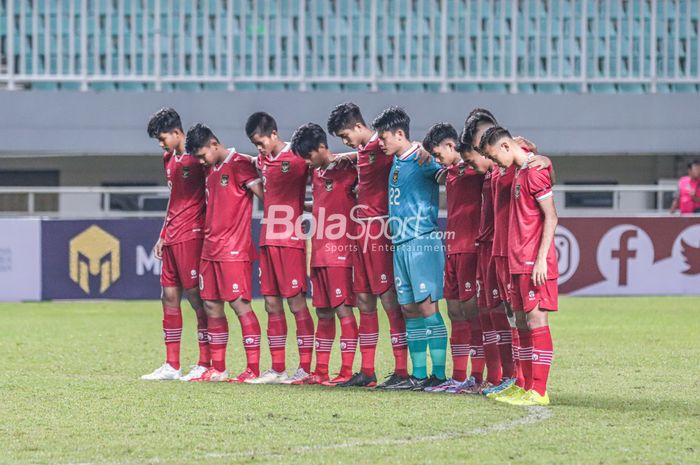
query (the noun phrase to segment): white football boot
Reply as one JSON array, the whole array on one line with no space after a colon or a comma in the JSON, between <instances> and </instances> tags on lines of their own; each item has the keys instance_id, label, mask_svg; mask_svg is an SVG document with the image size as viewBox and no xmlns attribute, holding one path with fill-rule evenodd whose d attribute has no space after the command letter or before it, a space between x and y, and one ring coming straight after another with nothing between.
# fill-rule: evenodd
<instances>
[{"instance_id":1,"label":"white football boot","mask_svg":"<svg viewBox=\"0 0 700 465\"><path fill-rule=\"evenodd\" d=\"M208 368L200 365L194 365L187 374L180 378L181 381L190 381L194 379L200 378L206 372Z\"/></svg>"},{"instance_id":2,"label":"white football boot","mask_svg":"<svg viewBox=\"0 0 700 465\"><path fill-rule=\"evenodd\" d=\"M181 369L174 369L169 363L165 363L160 367L155 370L151 373L141 376L141 380L177 380L181 378Z\"/></svg>"},{"instance_id":3,"label":"white football boot","mask_svg":"<svg viewBox=\"0 0 700 465\"><path fill-rule=\"evenodd\" d=\"M286 380L281 383L284 384L292 384L296 381L299 381L306 378L310 376L310 374L306 372L303 368L299 367L293 375Z\"/></svg>"},{"instance_id":4,"label":"white football boot","mask_svg":"<svg viewBox=\"0 0 700 465\"><path fill-rule=\"evenodd\" d=\"M258 377L252 379L248 379L244 381L247 384L284 384L289 378L286 372L287 371L277 372L272 369L268 369Z\"/></svg>"}]
</instances>

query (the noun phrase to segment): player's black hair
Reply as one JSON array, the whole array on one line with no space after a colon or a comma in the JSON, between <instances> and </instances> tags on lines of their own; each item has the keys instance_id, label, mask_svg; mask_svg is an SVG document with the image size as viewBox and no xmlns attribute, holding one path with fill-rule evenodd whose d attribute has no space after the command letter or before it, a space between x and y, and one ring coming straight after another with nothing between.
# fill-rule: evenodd
<instances>
[{"instance_id":1,"label":"player's black hair","mask_svg":"<svg viewBox=\"0 0 700 465\"><path fill-rule=\"evenodd\" d=\"M482 136L479 146L480 152L483 153L486 147L495 145L499 141L504 138L510 138L512 137L509 131L505 128L498 126L494 126L487 129Z\"/></svg>"},{"instance_id":2,"label":"player's black hair","mask_svg":"<svg viewBox=\"0 0 700 465\"><path fill-rule=\"evenodd\" d=\"M328 146L326 133L320 125L313 123L308 123L298 128L292 135L291 146L292 151L305 159L309 159L312 151L319 149L321 145Z\"/></svg>"},{"instance_id":3,"label":"player's black hair","mask_svg":"<svg viewBox=\"0 0 700 465\"><path fill-rule=\"evenodd\" d=\"M453 140L457 145L459 140L456 130L450 123L441 122L435 124L430 128L423 141L423 146L428 152L432 152L435 147L447 140Z\"/></svg>"},{"instance_id":4,"label":"player's black hair","mask_svg":"<svg viewBox=\"0 0 700 465\"><path fill-rule=\"evenodd\" d=\"M700 165L700 159L695 159L687 163L687 168L690 169L695 165Z\"/></svg>"},{"instance_id":5,"label":"player's black hair","mask_svg":"<svg viewBox=\"0 0 700 465\"><path fill-rule=\"evenodd\" d=\"M470 111L469 116L468 114L467 120L472 117L480 116L481 117L486 117L488 118L493 122L497 124L497 121L493 113L488 110L483 108L477 107Z\"/></svg>"},{"instance_id":6,"label":"player's black hair","mask_svg":"<svg viewBox=\"0 0 700 465\"><path fill-rule=\"evenodd\" d=\"M212 139L219 141L209 127L201 123L197 123L187 131L185 147L186 152L194 155L202 148L208 145Z\"/></svg>"},{"instance_id":7,"label":"player's black hair","mask_svg":"<svg viewBox=\"0 0 700 465\"><path fill-rule=\"evenodd\" d=\"M378 132L389 131L393 133L400 129L404 132L406 139L410 138L409 134L410 118L403 108L397 107L390 107L386 109L375 118L372 124L373 129Z\"/></svg>"},{"instance_id":8,"label":"player's black hair","mask_svg":"<svg viewBox=\"0 0 700 465\"><path fill-rule=\"evenodd\" d=\"M480 109L475 109L470 114L465 122L465 126L460 138L460 142L464 149L466 150L472 147L473 138L478 131L481 124L490 124L495 126L499 126L497 122L490 112L485 109L483 114Z\"/></svg>"},{"instance_id":9,"label":"player's black hair","mask_svg":"<svg viewBox=\"0 0 700 465\"><path fill-rule=\"evenodd\" d=\"M366 125L360 110L358 106L351 102L346 102L336 106L332 111L328 119L327 128L329 133L337 136L339 131L351 128L357 124Z\"/></svg>"},{"instance_id":10,"label":"player's black hair","mask_svg":"<svg viewBox=\"0 0 700 465\"><path fill-rule=\"evenodd\" d=\"M157 139L161 133L171 132L177 129L183 130L181 120L179 115L173 108L165 107L156 112L150 117L147 128L147 132L150 138Z\"/></svg>"},{"instance_id":11,"label":"player's black hair","mask_svg":"<svg viewBox=\"0 0 700 465\"><path fill-rule=\"evenodd\" d=\"M270 136L272 132L278 130L276 121L269 113L263 112L255 112L246 121L245 129L247 137L251 140L254 135L258 135L266 137Z\"/></svg>"}]
</instances>

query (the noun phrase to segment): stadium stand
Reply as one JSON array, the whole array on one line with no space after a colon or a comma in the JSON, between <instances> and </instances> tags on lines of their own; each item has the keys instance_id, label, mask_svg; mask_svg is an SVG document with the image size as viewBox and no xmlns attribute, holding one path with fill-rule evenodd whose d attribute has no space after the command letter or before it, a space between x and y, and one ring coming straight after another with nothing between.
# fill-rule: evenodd
<instances>
[{"instance_id":1,"label":"stadium stand","mask_svg":"<svg viewBox=\"0 0 700 465\"><path fill-rule=\"evenodd\" d=\"M147 91L152 90L324 90L443 91L549 93L585 92L608 93L697 93L700 80L699 64L698 2L689 0L348 0L93 0L5 0L0 3L1 84L9 88Z\"/></svg>"}]
</instances>

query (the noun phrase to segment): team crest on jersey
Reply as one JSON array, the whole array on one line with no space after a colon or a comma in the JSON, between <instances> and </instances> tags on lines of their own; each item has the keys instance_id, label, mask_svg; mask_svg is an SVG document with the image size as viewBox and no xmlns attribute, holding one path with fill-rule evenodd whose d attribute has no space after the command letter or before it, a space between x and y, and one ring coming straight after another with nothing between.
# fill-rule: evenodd
<instances>
[{"instance_id":1,"label":"team crest on jersey","mask_svg":"<svg viewBox=\"0 0 700 465\"><path fill-rule=\"evenodd\" d=\"M282 161L281 166L281 172L284 173L288 173L290 168L290 162L288 161Z\"/></svg>"},{"instance_id":2,"label":"team crest on jersey","mask_svg":"<svg viewBox=\"0 0 700 465\"><path fill-rule=\"evenodd\" d=\"M183 167L182 173L182 177L184 178L188 178L190 174L190 168L188 167Z\"/></svg>"},{"instance_id":3,"label":"team crest on jersey","mask_svg":"<svg viewBox=\"0 0 700 465\"><path fill-rule=\"evenodd\" d=\"M333 181L329 179L328 179L326 180L325 181L325 187L326 191L330 191L329 192L333 190Z\"/></svg>"},{"instance_id":4,"label":"team crest on jersey","mask_svg":"<svg viewBox=\"0 0 700 465\"><path fill-rule=\"evenodd\" d=\"M392 177L392 181L395 183L397 183L398 182L399 172L398 168L396 168L393 173Z\"/></svg>"},{"instance_id":5,"label":"team crest on jersey","mask_svg":"<svg viewBox=\"0 0 700 465\"><path fill-rule=\"evenodd\" d=\"M459 164L458 175L459 176L463 176L465 172L466 166L465 164L461 164L460 166Z\"/></svg>"},{"instance_id":6,"label":"team crest on jersey","mask_svg":"<svg viewBox=\"0 0 700 465\"><path fill-rule=\"evenodd\" d=\"M226 186L228 185L229 181L229 176L227 175L222 175L220 182L221 186L227 187Z\"/></svg>"},{"instance_id":7,"label":"team crest on jersey","mask_svg":"<svg viewBox=\"0 0 700 465\"><path fill-rule=\"evenodd\" d=\"M370 164L374 163L376 159L376 155L374 153L370 153L368 156L368 160Z\"/></svg>"},{"instance_id":8,"label":"team crest on jersey","mask_svg":"<svg viewBox=\"0 0 700 465\"><path fill-rule=\"evenodd\" d=\"M519 198L520 194L521 186L520 184L516 184L515 187L515 197L516 199Z\"/></svg>"}]
</instances>

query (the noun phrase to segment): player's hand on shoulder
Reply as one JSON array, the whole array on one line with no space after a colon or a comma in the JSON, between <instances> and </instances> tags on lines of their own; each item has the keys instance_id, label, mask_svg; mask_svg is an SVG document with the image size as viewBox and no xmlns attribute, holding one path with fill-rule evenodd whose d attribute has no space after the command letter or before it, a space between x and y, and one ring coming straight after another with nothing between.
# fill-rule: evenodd
<instances>
[{"instance_id":1,"label":"player's hand on shoulder","mask_svg":"<svg viewBox=\"0 0 700 465\"><path fill-rule=\"evenodd\" d=\"M418 146L418 150L414 158L420 166L427 164L431 162L433 158L429 152L425 150L421 143L417 142L413 143Z\"/></svg>"},{"instance_id":2,"label":"player's hand on shoulder","mask_svg":"<svg viewBox=\"0 0 700 465\"><path fill-rule=\"evenodd\" d=\"M516 142L516 143L523 147L525 147L533 153L537 154L537 148L536 144L529 140L521 136L517 136L512 139Z\"/></svg>"},{"instance_id":3,"label":"player's hand on shoulder","mask_svg":"<svg viewBox=\"0 0 700 465\"><path fill-rule=\"evenodd\" d=\"M533 168L536 168L538 171L550 167L552 164L551 160L547 157L543 155L535 155L528 161L528 165Z\"/></svg>"}]
</instances>

